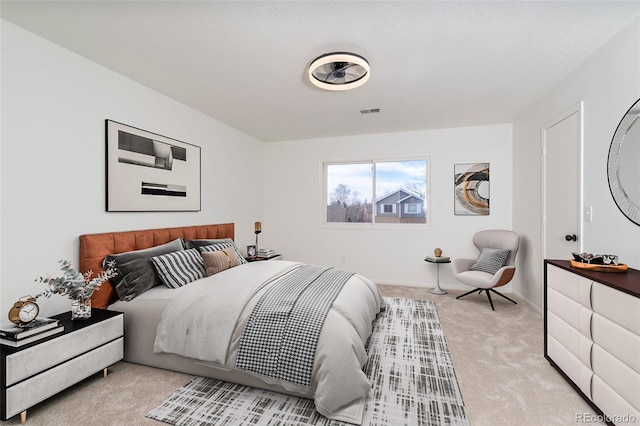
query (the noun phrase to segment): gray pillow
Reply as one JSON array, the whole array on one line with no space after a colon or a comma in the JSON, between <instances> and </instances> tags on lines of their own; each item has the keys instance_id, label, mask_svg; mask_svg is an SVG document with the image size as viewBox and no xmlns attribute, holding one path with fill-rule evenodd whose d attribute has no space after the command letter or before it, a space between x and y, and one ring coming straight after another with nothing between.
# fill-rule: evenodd
<instances>
[{"instance_id":1,"label":"gray pillow","mask_svg":"<svg viewBox=\"0 0 640 426\"><path fill-rule=\"evenodd\" d=\"M143 293L154 286L163 284L158 276L151 260L152 257L184 249L183 240L179 238L170 242L157 246L145 249L110 255L103 260L103 266L110 261L114 261L118 270L118 275L111 280L115 287L116 292L120 300L129 301Z\"/></svg>"},{"instance_id":2,"label":"gray pillow","mask_svg":"<svg viewBox=\"0 0 640 426\"><path fill-rule=\"evenodd\" d=\"M501 268L503 267L510 253L510 249L503 249L483 248L476 262L471 266L470 270L486 272L493 275Z\"/></svg>"}]
</instances>

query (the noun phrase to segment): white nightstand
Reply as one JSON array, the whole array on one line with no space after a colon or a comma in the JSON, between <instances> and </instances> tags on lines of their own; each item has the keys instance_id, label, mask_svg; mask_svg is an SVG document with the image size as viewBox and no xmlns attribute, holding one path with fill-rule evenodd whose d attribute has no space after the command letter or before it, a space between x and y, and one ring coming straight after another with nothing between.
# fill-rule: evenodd
<instances>
[{"instance_id":1,"label":"white nightstand","mask_svg":"<svg viewBox=\"0 0 640 426\"><path fill-rule=\"evenodd\" d=\"M21 421L25 422L27 409L74 384L102 370L106 378L107 368L123 358L124 350L123 313L97 309L92 309L92 318L85 320L71 320L70 312L54 316L64 325L64 332L21 347L0 346L0 416L3 421L21 413Z\"/></svg>"}]
</instances>

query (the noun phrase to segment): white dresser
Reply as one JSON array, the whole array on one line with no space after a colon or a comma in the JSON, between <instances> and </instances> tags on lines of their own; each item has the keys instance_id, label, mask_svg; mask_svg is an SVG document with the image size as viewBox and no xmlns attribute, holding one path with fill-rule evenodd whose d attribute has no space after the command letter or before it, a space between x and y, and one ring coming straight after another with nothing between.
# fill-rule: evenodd
<instances>
[{"instance_id":1,"label":"white dresser","mask_svg":"<svg viewBox=\"0 0 640 426\"><path fill-rule=\"evenodd\" d=\"M631 269L623 273L595 272L571 267L568 261L545 260L545 357L609 424L640 423L640 271Z\"/></svg>"}]
</instances>

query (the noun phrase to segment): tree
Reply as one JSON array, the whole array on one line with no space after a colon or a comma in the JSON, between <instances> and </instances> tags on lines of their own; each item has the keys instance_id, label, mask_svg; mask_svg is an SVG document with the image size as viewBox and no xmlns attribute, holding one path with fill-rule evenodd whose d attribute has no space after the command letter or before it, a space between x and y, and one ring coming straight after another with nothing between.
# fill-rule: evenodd
<instances>
[{"instance_id":1,"label":"tree","mask_svg":"<svg viewBox=\"0 0 640 426\"><path fill-rule=\"evenodd\" d=\"M363 202L358 200L354 198L351 202L347 208L346 215L346 222L356 222L360 223L367 222L367 204L366 200Z\"/></svg>"},{"instance_id":2,"label":"tree","mask_svg":"<svg viewBox=\"0 0 640 426\"><path fill-rule=\"evenodd\" d=\"M337 185L332 194L331 197L332 204L342 205L343 207L347 207L351 199L351 190L346 185L341 183L341 184Z\"/></svg>"},{"instance_id":3,"label":"tree","mask_svg":"<svg viewBox=\"0 0 640 426\"><path fill-rule=\"evenodd\" d=\"M416 194L420 195L421 198L424 199L426 198L426 187L425 182L410 182L406 183L405 184L405 189L406 189Z\"/></svg>"},{"instance_id":4,"label":"tree","mask_svg":"<svg viewBox=\"0 0 640 426\"><path fill-rule=\"evenodd\" d=\"M358 191L352 191L346 184L338 184L330 195L330 202L327 208L327 220L331 222L356 222L361 223L370 221L366 200L363 202L358 199L359 195Z\"/></svg>"}]
</instances>

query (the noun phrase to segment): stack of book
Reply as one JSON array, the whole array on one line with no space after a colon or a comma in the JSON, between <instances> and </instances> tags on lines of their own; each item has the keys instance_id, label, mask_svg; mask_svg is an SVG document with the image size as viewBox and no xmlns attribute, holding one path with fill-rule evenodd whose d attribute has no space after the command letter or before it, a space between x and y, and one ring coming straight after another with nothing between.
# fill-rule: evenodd
<instances>
[{"instance_id":1,"label":"stack of book","mask_svg":"<svg viewBox=\"0 0 640 426\"><path fill-rule=\"evenodd\" d=\"M257 253L255 257L265 258L269 258L277 256L277 254L274 250L267 248L260 248Z\"/></svg>"},{"instance_id":2,"label":"stack of book","mask_svg":"<svg viewBox=\"0 0 640 426\"><path fill-rule=\"evenodd\" d=\"M37 318L37 319L25 325L19 326L11 322L4 322L0 324L0 344L15 347L19 347L62 332L65 328L57 319L47 318Z\"/></svg>"},{"instance_id":3,"label":"stack of book","mask_svg":"<svg viewBox=\"0 0 640 426\"><path fill-rule=\"evenodd\" d=\"M426 259L427 260L430 262L441 263L446 263L450 262L450 258L446 256L434 257L436 256L427 256Z\"/></svg>"}]
</instances>

